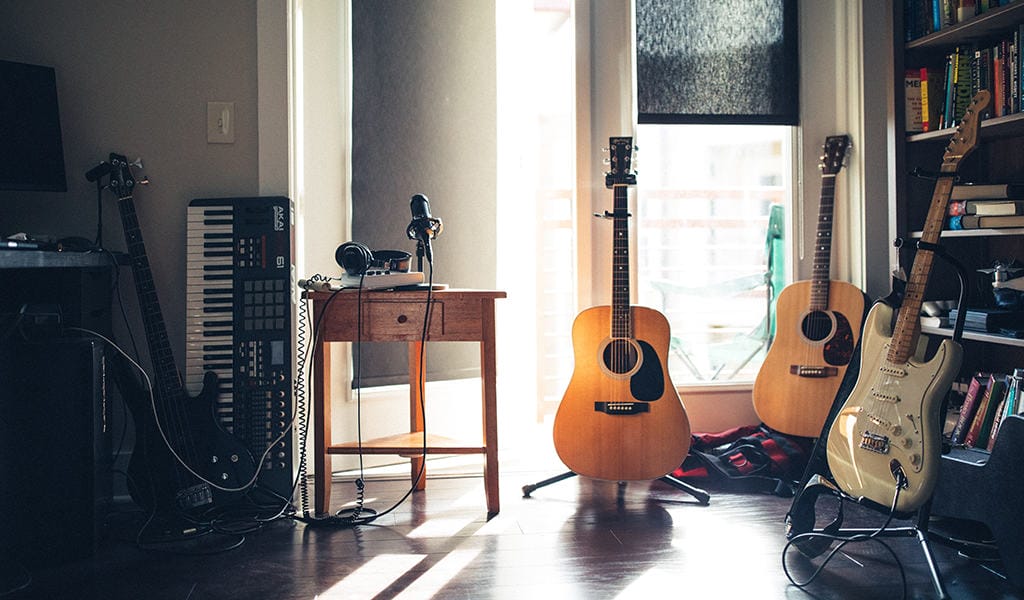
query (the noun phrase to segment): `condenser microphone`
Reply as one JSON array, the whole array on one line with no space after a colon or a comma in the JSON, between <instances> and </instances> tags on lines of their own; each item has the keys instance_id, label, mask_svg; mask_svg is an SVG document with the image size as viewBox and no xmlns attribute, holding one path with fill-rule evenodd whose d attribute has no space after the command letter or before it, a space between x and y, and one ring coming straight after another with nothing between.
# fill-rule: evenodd
<instances>
[{"instance_id":1,"label":"condenser microphone","mask_svg":"<svg viewBox=\"0 0 1024 600\"><path fill-rule=\"evenodd\" d=\"M443 231L443 224L441 220L431 216L429 208L429 201L424 194L415 194L410 201L410 210L413 218L407 229L407 237L421 242L427 262L432 264L432 252L430 240L437 237Z\"/></svg>"}]
</instances>

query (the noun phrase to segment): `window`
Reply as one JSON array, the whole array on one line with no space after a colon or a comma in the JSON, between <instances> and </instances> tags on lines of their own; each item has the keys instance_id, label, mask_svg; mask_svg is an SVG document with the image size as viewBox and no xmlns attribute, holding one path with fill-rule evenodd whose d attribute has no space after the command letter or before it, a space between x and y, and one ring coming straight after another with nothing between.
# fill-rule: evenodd
<instances>
[{"instance_id":1,"label":"window","mask_svg":"<svg viewBox=\"0 0 1024 600\"><path fill-rule=\"evenodd\" d=\"M717 125L640 125L636 145L641 148L637 180L638 302L663 311L671 325L670 375L675 385L752 382L767 350L773 319L769 306L769 283L774 283L776 294L784 282L781 225L790 199L790 127L778 126ZM769 253L775 267L769 271Z\"/></svg>"}]
</instances>

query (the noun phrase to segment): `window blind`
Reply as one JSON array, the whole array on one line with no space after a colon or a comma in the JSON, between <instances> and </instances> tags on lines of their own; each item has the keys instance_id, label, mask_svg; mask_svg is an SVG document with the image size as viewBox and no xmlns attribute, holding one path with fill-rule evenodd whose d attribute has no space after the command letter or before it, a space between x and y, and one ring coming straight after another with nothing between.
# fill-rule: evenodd
<instances>
[{"instance_id":1,"label":"window blind","mask_svg":"<svg viewBox=\"0 0 1024 600\"><path fill-rule=\"evenodd\" d=\"M741 124L797 125L799 121L799 85L796 0L745 0L741 3L706 0L636 0L638 114L640 123Z\"/></svg>"}]
</instances>

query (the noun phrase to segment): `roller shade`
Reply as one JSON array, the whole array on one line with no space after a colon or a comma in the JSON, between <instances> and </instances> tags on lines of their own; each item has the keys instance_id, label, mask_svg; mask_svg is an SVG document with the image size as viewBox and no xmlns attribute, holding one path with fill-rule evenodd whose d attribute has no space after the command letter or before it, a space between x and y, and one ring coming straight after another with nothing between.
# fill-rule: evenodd
<instances>
[{"instance_id":1,"label":"roller shade","mask_svg":"<svg viewBox=\"0 0 1024 600\"><path fill-rule=\"evenodd\" d=\"M799 121L799 84L796 0L745 0L739 3L704 0L636 0L638 113L640 123L745 124L797 125Z\"/></svg>"}]
</instances>

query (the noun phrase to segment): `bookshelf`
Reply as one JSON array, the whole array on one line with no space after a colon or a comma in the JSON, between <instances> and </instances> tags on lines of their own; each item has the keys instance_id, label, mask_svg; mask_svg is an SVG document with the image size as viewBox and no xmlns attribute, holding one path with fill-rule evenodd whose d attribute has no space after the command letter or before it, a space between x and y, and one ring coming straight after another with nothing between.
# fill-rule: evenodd
<instances>
[{"instance_id":1,"label":"bookshelf","mask_svg":"<svg viewBox=\"0 0 1024 600\"><path fill-rule=\"evenodd\" d=\"M895 119L898 133L907 131L903 78L906 70L926 67L935 73L943 69L948 56L958 48L972 55L975 49L991 47L1021 31L1024 20L1024 0L990 9L963 22L908 40L907 19L913 15L907 10L924 0L907 0L894 3L894 72L897 78ZM938 170L945 149L956 127L945 128L896 136L894 212L897 232L906 242L899 251L899 265L908 274L914 258L913 240L921 237L921 230L934 188L934 179L912 175L915 171L933 173ZM960 181L977 183L1024 181L1024 112L1008 112L1002 116L991 116L980 123L978 148L959 166ZM939 242L966 267L969 280L968 306L991 306L994 302L989 277L976 270L991 267L995 261L1017 260L1024 264L1024 228L943 231ZM985 333L964 332L965 360L960 380L966 380L972 372L997 370L1009 373L1016 367L1024 367L1024 340ZM929 281L927 300L956 299L959 288L954 268L937 259ZM926 328L925 332L937 338L951 336L950 329Z\"/></svg>"},{"instance_id":2,"label":"bookshelf","mask_svg":"<svg viewBox=\"0 0 1024 600\"><path fill-rule=\"evenodd\" d=\"M944 72L947 57L960 47L974 55L974 48L992 48L1003 39L1024 38L1024 0L1017 0L955 24L908 40L914 6L932 0L906 0L894 3L894 53L896 142L894 160L895 195L891 201L898 236L906 241L898 251L899 267L909 274L914 258L914 240L919 238L935 185L934 180L913 175L917 171L931 174L938 171L945 149L955 130L955 126L907 134L906 98L904 77L907 70L927 67L930 72ZM1024 419L1014 417L1001 429L991 454L980 448L957 448L944 457L934 498L933 513L983 521L993 529L1016 534L1016 516L1004 515L997 505L1018 505L1024 501L1024 477L1008 477L1002 463L1016 463L1018 450L1024 446ZM990 276L977 271L1013 258L1024 265L1024 228L943 231L939 243L966 268L968 278L967 307L994 305ZM959 167L960 182L989 183L1024 181L1024 112L1017 110L981 121L978 147ZM964 359L958 382L969 382L975 372L1012 373L1014 368L1024 368L1024 339L965 330L963 337ZM926 300L956 299L959 287L955 269L937 258L929 280ZM981 516L964 511L959 483L970 478L978 492L997 502ZM1024 587L1024 555L1004 540L998 545L1009 576L1016 585ZM950 328L921 327L933 345L953 334ZM1018 106L1024 106L1024 92L1018 80ZM953 389L963 391L967 384L959 383ZM1017 78L1024 76L1024 69L1018 69Z\"/></svg>"}]
</instances>

